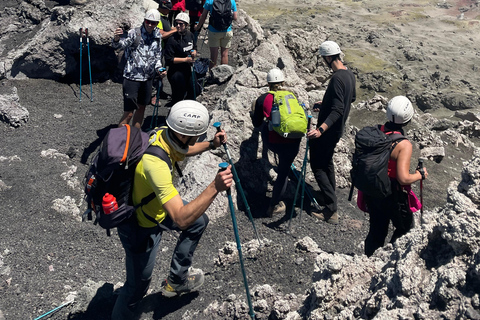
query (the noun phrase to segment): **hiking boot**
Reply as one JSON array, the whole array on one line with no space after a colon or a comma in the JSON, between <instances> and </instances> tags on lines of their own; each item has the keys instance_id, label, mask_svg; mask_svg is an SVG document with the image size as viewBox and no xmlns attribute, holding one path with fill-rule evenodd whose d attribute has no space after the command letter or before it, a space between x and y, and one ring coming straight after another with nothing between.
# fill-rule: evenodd
<instances>
[{"instance_id":1,"label":"hiking boot","mask_svg":"<svg viewBox=\"0 0 480 320\"><path fill-rule=\"evenodd\" d=\"M338 213L336 211L334 212L333 213L328 210L324 210L323 212L319 212L319 213L316 212L312 212L312 215L318 219L322 221L326 221L328 223L336 225L339 221Z\"/></svg>"},{"instance_id":2,"label":"hiking boot","mask_svg":"<svg viewBox=\"0 0 480 320\"><path fill-rule=\"evenodd\" d=\"M167 278L162 283L162 288L161 290L164 296L169 298L173 297L194 291L204 284L204 276L203 271L199 270L195 272L189 272L188 276L184 283L180 284L176 284L172 282Z\"/></svg>"},{"instance_id":3,"label":"hiking boot","mask_svg":"<svg viewBox=\"0 0 480 320\"><path fill-rule=\"evenodd\" d=\"M267 214L268 217L273 217L273 215L277 214L281 214L286 212L286 206L284 202L282 201L280 201L277 205L273 206L274 207L270 206L269 207L266 214Z\"/></svg>"}]
</instances>

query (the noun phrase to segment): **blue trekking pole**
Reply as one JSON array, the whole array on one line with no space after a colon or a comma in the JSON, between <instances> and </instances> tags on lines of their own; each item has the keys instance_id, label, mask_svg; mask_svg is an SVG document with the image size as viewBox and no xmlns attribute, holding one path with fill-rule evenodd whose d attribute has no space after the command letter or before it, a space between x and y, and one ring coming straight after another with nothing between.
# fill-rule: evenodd
<instances>
[{"instance_id":1,"label":"blue trekking pole","mask_svg":"<svg viewBox=\"0 0 480 320\"><path fill-rule=\"evenodd\" d=\"M306 166L308 158L309 141L307 138L306 143L306 147L305 154L302 166L300 177L298 181L294 198L294 200L289 220L288 226L287 233L290 233L292 220L294 211L295 211L295 206L298 193L301 184L302 186L301 205L299 218L301 219L303 208L304 196L305 184ZM307 131L310 127L310 123L312 116L310 115L306 118L308 118Z\"/></svg>"},{"instance_id":2,"label":"blue trekking pole","mask_svg":"<svg viewBox=\"0 0 480 320\"><path fill-rule=\"evenodd\" d=\"M196 87L195 72L194 65L192 62L191 68L192 76L191 74L192 80L193 92L194 100L196 100ZM191 50L191 52L192 54L194 50Z\"/></svg>"},{"instance_id":3,"label":"blue trekking pole","mask_svg":"<svg viewBox=\"0 0 480 320\"><path fill-rule=\"evenodd\" d=\"M82 54L83 44L82 40L83 36L83 28L81 28L79 29L80 37L80 72L79 89L79 101L81 101L82 89Z\"/></svg>"},{"instance_id":4,"label":"blue trekking pole","mask_svg":"<svg viewBox=\"0 0 480 320\"><path fill-rule=\"evenodd\" d=\"M150 126L149 130L153 129L153 128L157 127L158 114L160 95L162 89L163 83L161 78L160 78L157 86L156 99L153 112ZM164 72L166 69L162 67L158 69L158 72ZM155 124L153 124L154 122L154 118L155 120Z\"/></svg>"},{"instance_id":5,"label":"blue trekking pole","mask_svg":"<svg viewBox=\"0 0 480 320\"><path fill-rule=\"evenodd\" d=\"M55 308L34 319L34 320L38 320L43 318L47 316L52 314L65 306L66 306L74 302L74 300L70 300Z\"/></svg>"},{"instance_id":6,"label":"blue trekking pole","mask_svg":"<svg viewBox=\"0 0 480 320\"><path fill-rule=\"evenodd\" d=\"M311 188L306 187L305 190L307 194L307 195L317 210L321 210L321 208L316 199L313 195L311 190L309 189ZM300 178L301 180L301 176L298 175L297 169L293 163L291 165L291 169L294 175L298 182Z\"/></svg>"},{"instance_id":7,"label":"blue trekking pole","mask_svg":"<svg viewBox=\"0 0 480 320\"><path fill-rule=\"evenodd\" d=\"M256 228L251 212L242 187L237 172L233 163L233 161L228 148L227 143L223 144L223 145L229 161L232 167L232 171L236 187L237 187L237 191L240 193L242 200L244 204L250 220L251 220L255 234L258 240L259 244L261 244L261 241ZM217 133L221 131L221 122L216 122L212 125L217 129Z\"/></svg>"},{"instance_id":8,"label":"blue trekking pole","mask_svg":"<svg viewBox=\"0 0 480 320\"><path fill-rule=\"evenodd\" d=\"M239 256L240 264L244 282L245 290L246 290L247 300L249 308L249 314L252 319L255 319L255 313L254 313L251 301L249 289L245 270L243 261L243 257L241 249L241 244L238 232L238 230L234 208L233 202L231 194L231 190L230 188L226 190L227 194L229 205L232 221L236 242ZM229 164L225 162L219 163L220 171L226 170ZM233 164L232 167L233 169Z\"/></svg>"},{"instance_id":9,"label":"blue trekking pole","mask_svg":"<svg viewBox=\"0 0 480 320\"><path fill-rule=\"evenodd\" d=\"M87 49L88 61L89 69L90 87L90 88L91 93L90 98L91 103L93 101L93 97L92 80L91 63L90 54L90 50L88 32L88 28L85 29L85 33L87 44Z\"/></svg>"}]
</instances>

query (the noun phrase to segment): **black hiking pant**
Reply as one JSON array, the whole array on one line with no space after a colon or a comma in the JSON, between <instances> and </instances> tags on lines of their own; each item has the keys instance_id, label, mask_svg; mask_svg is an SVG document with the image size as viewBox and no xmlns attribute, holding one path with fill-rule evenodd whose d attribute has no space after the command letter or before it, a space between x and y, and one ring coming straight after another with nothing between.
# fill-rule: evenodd
<instances>
[{"instance_id":1,"label":"black hiking pant","mask_svg":"<svg viewBox=\"0 0 480 320\"><path fill-rule=\"evenodd\" d=\"M340 138L339 136L331 134L326 133L319 138L309 140L310 148L310 163L313 174L320 189L320 198L327 209L332 213L337 211L337 199L335 191L336 187L336 183L333 157L335 148Z\"/></svg>"},{"instance_id":2,"label":"black hiking pant","mask_svg":"<svg viewBox=\"0 0 480 320\"><path fill-rule=\"evenodd\" d=\"M125 265L126 263L126 280L120 292L112 312L112 320L120 320L133 319L134 314L133 310L138 303L146 294L151 282L153 272L157 254L162 236L162 231L159 227L147 228L140 227L135 219L131 219L130 221L121 225L117 228L120 239L126 254ZM162 223L167 229L179 231L180 233L171 261L169 276L170 280L175 283L183 283L186 279L188 275L188 270L192 263L194 252L200 239L208 224L209 220L207 215L203 214L185 230L181 230L176 226L168 215Z\"/></svg>"},{"instance_id":3,"label":"black hiking pant","mask_svg":"<svg viewBox=\"0 0 480 320\"><path fill-rule=\"evenodd\" d=\"M182 100L186 99L191 100L195 100L195 96L193 86L192 72L190 68L178 68L174 70L170 67L167 76L169 82L171 86L172 94L171 96L172 100L172 105Z\"/></svg>"},{"instance_id":4,"label":"black hiking pant","mask_svg":"<svg viewBox=\"0 0 480 320\"><path fill-rule=\"evenodd\" d=\"M413 220L413 216L408 203L408 197L407 193L403 191L401 187L396 180L392 180L392 194L383 199L372 198L364 195L367 208L370 218L369 232L365 241L365 253L369 258L378 248L383 247L388 233L389 222L392 221L395 230L389 243L394 243L398 238L406 234L411 228Z\"/></svg>"}]
</instances>

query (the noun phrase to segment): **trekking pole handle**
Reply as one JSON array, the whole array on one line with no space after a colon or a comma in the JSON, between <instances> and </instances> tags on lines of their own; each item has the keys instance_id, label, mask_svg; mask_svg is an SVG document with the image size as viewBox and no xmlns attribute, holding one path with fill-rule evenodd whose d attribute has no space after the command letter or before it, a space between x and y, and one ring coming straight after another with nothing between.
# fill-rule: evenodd
<instances>
[{"instance_id":1,"label":"trekking pole handle","mask_svg":"<svg viewBox=\"0 0 480 320\"><path fill-rule=\"evenodd\" d=\"M81 28L79 29L80 41L82 39L83 33L83 28Z\"/></svg>"},{"instance_id":2,"label":"trekking pole handle","mask_svg":"<svg viewBox=\"0 0 480 320\"><path fill-rule=\"evenodd\" d=\"M219 164L219 172L223 171L227 169L229 165L229 163L225 162L223 162ZM229 188L226 190L227 194L227 195L231 195L231 189Z\"/></svg>"},{"instance_id":3,"label":"trekking pole handle","mask_svg":"<svg viewBox=\"0 0 480 320\"><path fill-rule=\"evenodd\" d=\"M88 28L85 28L85 36L87 39L88 42Z\"/></svg>"},{"instance_id":4,"label":"trekking pole handle","mask_svg":"<svg viewBox=\"0 0 480 320\"><path fill-rule=\"evenodd\" d=\"M222 130L221 127L221 122L216 122L212 125L215 127L218 133L219 132Z\"/></svg>"},{"instance_id":5,"label":"trekking pole handle","mask_svg":"<svg viewBox=\"0 0 480 320\"><path fill-rule=\"evenodd\" d=\"M309 115L307 117L307 132L309 131L311 127L311 123L312 117L313 116Z\"/></svg>"},{"instance_id":6,"label":"trekking pole handle","mask_svg":"<svg viewBox=\"0 0 480 320\"><path fill-rule=\"evenodd\" d=\"M422 180L425 180L425 174L423 165L424 161L423 157L418 159L418 164L416 170L419 171L422 177Z\"/></svg>"}]
</instances>

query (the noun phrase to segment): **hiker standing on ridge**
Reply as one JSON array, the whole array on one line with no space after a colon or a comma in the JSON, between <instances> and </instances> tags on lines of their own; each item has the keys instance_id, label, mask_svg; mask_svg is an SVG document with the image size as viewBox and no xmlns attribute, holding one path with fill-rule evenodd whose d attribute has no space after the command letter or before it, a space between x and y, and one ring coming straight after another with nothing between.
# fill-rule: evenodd
<instances>
[{"instance_id":1,"label":"hiker standing on ridge","mask_svg":"<svg viewBox=\"0 0 480 320\"><path fill-rule=\"evenodd\" d=\"M181 232L172 257L169 273L162 285L162 294L167 297L172 297L198 289L204 283L204 275L202 271L189 271L196 247L210 219L204 213L219 193L231 187L233 178L230 167L216 174L215 178L197 198L188 203L183 200L173 184L172 172L166 162L154 155L144 154L135 171L133 189L133 203L137 204L154 191L156 198L136 210L136 218L117 227L119 236L126 253L126 281L117 299L112 314L113 320L133 319L135 308L147 292L150 284L157 253L164 228ZM211 141L197 142L198 138L207 132L210 120L208 110L201 104L192 100L185 100L173 105L166 120L167 127L153 135L150 140L152 144L165 150L174 168L176 162L184 160L188 156L193 156L218 147L227 141L225 130L217 132Z\"/></svg>"},{"instance_id":2,"label":"hiker standing on ridge","mask_svg":"<svg viewBox=\"0 0 480 320\"><path fill-rule=\"evenodd\" d=\"M192 77L192 65L197 54L194 36L188 29L190 19L187 13L181 12L176 17L174 23L178 31L174 35L169 38L165 47L165 55L166 65L169 66L167 76L172 89L172 99L171 104L173 104L184 99L195 100L194 85Z\"/></svg>"},{"instance_id":3,"label":"hiker standing on ridge","mask_svg":"<svg viewBox=\"0 0 480 320\"><path fill-rule=\"evenodd\" d=\"M206 0L203 12L199 19L198 25L194 28L197 32L201 29L209 12L210 16L208 30L208 42L210 50L210 70L216 66L218 57L218 49L221 48L221 64L228 64L228 53L231 46L231 41L233 37L232 25L232 21L237 19L237 9L235 0Z\"/></svg>"},{"instance_id":4,"label":"hiker standing on ridge","mask_svg":"<svg viewBox=\"0 0 480 320\"><path fill-rule=\"evenodd\" d=\"M334 72L326 91L322 101L316 102L312 110L319 112L316 129L311 130L306 134L310 141L310 162L311 168L320 189L320 197L321 204L325 206L322 212L313 212L311 214L320 220L337 225L339 218L337 211L337 198L335 192L336 184L333 158L334 150L343 133L345 124L349 114L351 103L355 101L356 97L356 93L355 86L356 82L354 74L343 64L341 55L343 55L338 44L332 41L325 41L320 45L319 52L325 62Z\"/></svg>"},{"instance_id":5,"label":"hiker standing on ridge","mask_svg":"<svg viewBox=\"0 0 480 320\"><path fill-rule=\"evenodd\" d=\"M370 257L377 249L383 246L388 233L388 227L391 220L395 230L390 241L391 243L408 232L412 226L413 219L413 215L409 205L407 196L402 197L403 189L410 189L410 185L415 182L424 179L428 177L427 169L423 166L423 172L417 168L416 172L412 174L409 173L412 153L412 143L407 139L403 139L395 145L390 155L390 159L388 163L388 173L391 183L391 188L392 194L382 199L372 198L364 194L363 195L367 211L370 217L370 223L369 232L365 241L365 254ZM384 133L400 134L404 135L403 127L409 123L413 117L414 111L412 104L409 99L404 96L396 96L388 102L386 114L388 121L380 128ZM404 209L400 210L403 204Z\"/></svg>"},{"instance_id":6,"label":"hiker standing on ridge","mask_svg":"<svg viewBox=\"0 0 480 320\"><path fill-rule=\"evenodd\" d=\"M125 49L126 63L123 74L124 79L123 82L124 112L119 123L119 127L129 123L132 119L132 125L141 128L143 121L146 106L150 101L152 90L152 83L156 71L163 78L167 73L158 71L162 66L162 49L160 44L161 36L159 30L156 26L160 20L160 13L155 9L149 9L145 15L144 22L141 27L129 30L126 38L120 39L120 36L125 32L120 27L115 30L112 46L116 49L119 48Z\"/></svg>"},{"instance_id":7,"label":"hiker standing on ridge","mask_svg":"<svg viewBox=\"0 0 480 320\"><path fill-rule=\"evenodd\" d=\"M267 75L267 80L269 87L269 92L263 94L255 101L252 119L254 127L258 127L263 125L262 132L262 139L267 147L278 156L277 178L274 184L271 201L267 210L267 216L271 217L275 214L285 213L286 209L285 203L280 200L285 193L288 182L288 175L291 165L298 153L301 140L301 138L285 138L273 130L272 125L272 117L271 113L274 100L274 92L280 90L284 83L285 79L282 70L274 68L270 70ZM267 118L267 123L264 123L264 118Z\"/></svg>"},{"instance_id":8,"label":"hiker standing on ridge","mask_svg":"<svg viewBox=\"0 0 480 320\"><path fill-rule=\"evenodd\" d=\"M177 27L172 27L170 22L168 18L169 13L172 8L172 4L170 0L154 0L159 4L158 9L160 13L160 20L157 26L159 30L162 37L162 50L165 48L166 42L170 36L177 32ZM153 82L153 89L154 91L158 88L159 82L157 81L164 81L160 78L156 77ZM162 89L160 93L160 99L167 99L168 95L163 89L164 87L162 82ZM156 95L154 92L151 100L151 104L154 105L156 104ZM163 59L162 64L165 65L165 61ZM164 59L164 53L163 56Z\"/></svg>"}]
</instances>

